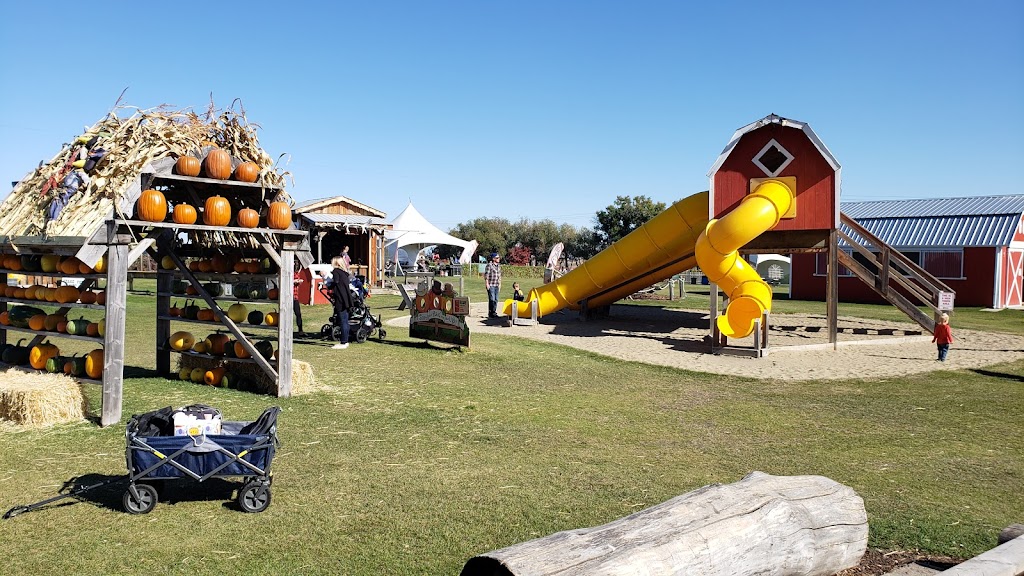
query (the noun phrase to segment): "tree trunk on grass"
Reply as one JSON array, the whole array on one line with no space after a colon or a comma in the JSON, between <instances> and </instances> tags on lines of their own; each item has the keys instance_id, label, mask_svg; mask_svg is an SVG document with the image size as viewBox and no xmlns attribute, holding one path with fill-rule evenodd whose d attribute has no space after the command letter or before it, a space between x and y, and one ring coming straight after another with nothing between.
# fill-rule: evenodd
<instances>
[{"instance_id":1,"label":"tree trunk on grass","mask_svg":"<svg viewBox=\"0 0 1024 576\"><path fill-rule=\"evenodd\" d=\"M471 558L462 570L461 576L597 576L626 575L779 576L829 576L857 564L866 549L868 535L867 516L862 499L850 488L822 476L774 476L755 471L738 482L727 485L710 485L601 526L557 533Z\"/></svg>"}]
</instances>

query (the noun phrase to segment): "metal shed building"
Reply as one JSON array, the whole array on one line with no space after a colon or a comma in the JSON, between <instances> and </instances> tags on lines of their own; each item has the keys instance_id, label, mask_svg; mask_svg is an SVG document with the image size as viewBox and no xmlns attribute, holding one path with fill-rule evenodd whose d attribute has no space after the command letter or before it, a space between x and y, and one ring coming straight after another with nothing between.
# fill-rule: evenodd
<instances>
[{"instance_id":1,"label":"metal shed building","mask_svg":"<svg viewBox=\"0 0 1024 576\"><path fill-rule=\"evenodd\" d=\"M1021 306L1024 263L1024 195L855 202L843 202L840 210L869 231L910 258L956 291L956 305L1000 308ZM792 261L792 294L795 299L819 300L825 297L827 261L824 254L794 254ZM881 298L844 268L839 268L839 299L848 302L884 302Z\"/></svg>"}]
</instances>

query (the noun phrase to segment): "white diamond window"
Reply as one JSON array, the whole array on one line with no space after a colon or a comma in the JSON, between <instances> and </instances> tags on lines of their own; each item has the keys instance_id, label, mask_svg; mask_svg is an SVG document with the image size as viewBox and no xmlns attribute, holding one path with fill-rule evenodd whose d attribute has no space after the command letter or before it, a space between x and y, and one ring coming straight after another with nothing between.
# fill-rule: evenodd
<instances>
[{"instance_id":1,"label":"white diamond window","mask_svg":"<svg viewBox=\"0 0 1024 576\"><path fill-rule=\"evenodd\" d=\"M777 177L793 160L794 156L790 153L780 144L773 138L757 153L753 159L753 163L759 167L768 177Z\"/></svg>"}]
</instances>

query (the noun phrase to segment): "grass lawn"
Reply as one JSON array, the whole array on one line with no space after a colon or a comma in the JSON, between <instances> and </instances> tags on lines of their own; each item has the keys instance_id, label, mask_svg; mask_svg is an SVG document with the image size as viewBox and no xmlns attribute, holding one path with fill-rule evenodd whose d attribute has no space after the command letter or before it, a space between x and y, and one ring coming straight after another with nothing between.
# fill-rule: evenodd
<instances>
[{"instance_id":1,"label":"grass lawn","mask_svg":"<svg viewBox=\"0 0 1024 576\"><path fill-rule=\"evenodd\" d=\"M476 333L471 350L458 350L407 339L407 331L392 327L384 343L370 342L337 352L322 344L296 344L295 357L312 363L324 391L286 400L180 382L154 375L154 296L130 295L124 412L129 414L199 402L219 407L230 420L254 419L268 405L283 406L272 505L263 513L249 516L226 505L236 484L220 481L174 485L151 514L136 517L120 511L122 488L85 493L83 502L47 508L0 522L0 539L4 544L3 574L456 574L470 556L561 530L602 524L712 482L732 483L754 469L780 475L821 474L852 487L864 498L870 521L870 546L968 557L992 547L999 529L1024 519L1024 440L1020 424L1024 406L1024 361L978 371L944 372L874 381L764 381L705 374L616 360L557 345ZM46 498L75 476L89 483L125 473L123 424L102 429L89 422L41 430L0 433L0 511ZM953 326L1022 333L1022 313L957 310ZM374 295L368 303L387 318L399 316L396 296ZM304 308L306 331L319 327L330 313L325 305ZM842 305L841 314L888 318L888 308ZM707 305L707 294L689 292L685 300L655 304L693 308ZM824 311L824 303L778 302L777 311ZM466 292L476 301L486 298L479 278L466 278ZM96 413L99 408L99 386L86 387ZM523 279L524 290L541 282Z\"/></svg>"}]
</instances>

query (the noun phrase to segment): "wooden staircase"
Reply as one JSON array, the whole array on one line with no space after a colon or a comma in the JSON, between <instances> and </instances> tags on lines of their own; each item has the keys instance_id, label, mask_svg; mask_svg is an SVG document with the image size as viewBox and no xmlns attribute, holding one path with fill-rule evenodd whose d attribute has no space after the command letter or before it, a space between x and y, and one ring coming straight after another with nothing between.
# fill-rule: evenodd
<instances>
[{"instance_id":1,"label":"wooden staircase","mask_svg":"<svg viewBox=\"0 0 1024 576\"><path fill-rule=\"evenodd\" d=\"M942 313L938 307L940 292L955 292L900 252L869 232L852 218L841 212L839 221L853 232L849 235L841 228L837 230L839 237L862 256L863 260L856 260L852 254L842 250L838 251L838 261L854 275L871 287L874 291L931 333L934 329L937 316ZM930 308L933 314L929 316L920 307Z\"/></svg>"}]
</instances>

